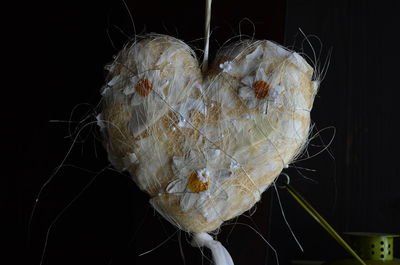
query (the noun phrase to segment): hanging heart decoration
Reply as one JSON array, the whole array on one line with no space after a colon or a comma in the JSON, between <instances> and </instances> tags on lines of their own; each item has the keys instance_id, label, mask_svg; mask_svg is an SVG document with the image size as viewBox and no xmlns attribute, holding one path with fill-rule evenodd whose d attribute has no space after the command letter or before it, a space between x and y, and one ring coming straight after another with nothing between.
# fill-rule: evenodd
<instances>
[{"instance_id":1,"label":"hanging heart decoration","mask_svg":"<svg viewBox=\"0 0 400 265\"><path fill-rule=\"evenodd\" d=\"M243 41L222 49L218 52L214 63L207 72L202 73L193 50L181 41L169 36L151 35L126 46L108 67L109 72L108 81L102 91L103 99L102 112L97 116L109 158L115 168L129 172L138 187L150 195L150 203L162 216L182 230L195 233L208 232L216 229L225 221L235 217L250 209L280 173L286 167L300 154L307 142L310 125L310 113L319 82L313 80L313 68L298 54L270 41Z\"/></svg>"}]
</instances>

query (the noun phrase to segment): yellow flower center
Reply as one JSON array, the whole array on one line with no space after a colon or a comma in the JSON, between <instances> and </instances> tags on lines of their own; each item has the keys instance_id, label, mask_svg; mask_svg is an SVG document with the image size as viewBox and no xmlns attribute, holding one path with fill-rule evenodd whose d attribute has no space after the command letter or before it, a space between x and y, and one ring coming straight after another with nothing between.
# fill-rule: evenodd
<instances>
[{"instance_id":1,"label":"yellow flower center","mask_svg":"<svg viewBox=\"0 0 400 265\"><path fill-rule=\"evenodd\" d=\"M198 174L199 174L196 170L189 175L188 180L187 186L189 189L190 190L195 193L199 193L207 190L209 185L210 179L210 178L207 174L203 173L200 173L203 175L199 176Z\"/></svg>"},{"instance_id":2,"label":"yellow flower center","mask_svg":"<svg viewBox=\"0 0 400 265\"><path fill-rule=\"evenodd\" d=\"M153 86L151 81L147 79L143 78L137 82L135 86L136 92L140 95L144 97L148 95L149 95L152 90Z\"/></svg>"},{"instance_id":3,"label":"yellow flower center","mask_svg":"<svg viewBox=\"0 0 400 265\"><path fill-rule=\"evenodd\" d=\"M257 99L263 99L268 96L269 92L271 89L270 85L266 82L261 80L253 83L253 87L255 90L255 95Z\"/></svg>"}]
</instances>

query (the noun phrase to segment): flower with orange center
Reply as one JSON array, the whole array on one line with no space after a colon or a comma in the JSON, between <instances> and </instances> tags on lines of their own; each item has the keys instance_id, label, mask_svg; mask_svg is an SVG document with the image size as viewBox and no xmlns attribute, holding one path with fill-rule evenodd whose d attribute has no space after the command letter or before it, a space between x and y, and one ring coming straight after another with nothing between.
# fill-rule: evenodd
<instances>
[{"instance_id":1,"label":"flower with orange center","mask_svg":"<svg viewBox=\"0 0 400 265\"><path fill-rule=\"evenodd\" d=\"M280 94L283 92L284 88L276 83L280 82L279 81L276 73L265 74L265 70L261 67L255 72L257 73L253 76L247 76L240 81L245 85L239 89L239 95L242 99L247 107L250 109L258 108L264 115L267 111L268 103L272 103L276 106L282 105L282 98L280 98Z\"/></svg>"},{"instance_id":2,"label":"flower with orange center","mask_svg":"<svg viewBox=\"0 0 400 265\"><path fill-rule=\"evenodd\" d=\"M233 173L227 169L215 169L221 160L217 157L222 155L219 151L215 151L202 154L198 152L191 151L188 157L174 157L172 167L174 175L179 177L167 185L166 192L180 197L180 207L183 212L193 209L199 210L207 219L217 218L218 215L214 213L202 213L202 207L206 202L210 200L214 202L227 200L227 193L222 189L221 184Z\"/></svg>"},{"instance_id":3,"label":"flower with orange center","mask_svg":"<svg viewBox=\"0 0 400 265\"><path fill-rule=\"evenodd\" d=\"M136 83L135 88L137 93L143 97L145 97L149 95L152 90L153 86L151 81L145 78L142 78Z\"/></svg>"},{"instance_id":4,"label":"flower with orange center","mask_svg":"<svg viewBox=\"0 0 400 265\"><path fill-rule=\"evenodd\" d=\"M123 93L127 96L131 96L131 102L134 106L142 104L145 100L150 98L153 99L159 99L164 98L164 88L168 86L169 82L167 80L160 78L160 70L150 70L138 75L131 78L129 84L123 89Z\"/></svg>"},{"instance_id":5,"label":"flower with orange center","mask_svg":"<svg viewBox=\"0 0 400 265\"><path fill-rule=\"evenodd\" d=\"M258 99L263 99L267 97L271 89L270 85L266 82L261 80L254 82L252 86L255 90L255 97Z\"/></svg>"},{"instance_id":6,"label":"flower with orange center","mask_svg":"<svg viewBox=\"0 0 400 265\"><path fill-rule=\"evenodd\" d=\"M207 170L202 169L204 170L195 171L190 174L188 178L188 182L187 185L188 189L195 193L199 193L208 190L208 187L210 182L210 178L207 174Z\"/></svg>"}]
</instances>

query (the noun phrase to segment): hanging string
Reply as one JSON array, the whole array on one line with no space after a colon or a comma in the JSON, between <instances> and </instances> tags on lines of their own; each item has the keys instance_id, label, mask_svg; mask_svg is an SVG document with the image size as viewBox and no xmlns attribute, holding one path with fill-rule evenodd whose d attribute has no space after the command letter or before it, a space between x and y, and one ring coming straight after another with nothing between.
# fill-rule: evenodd
<instances>
[{"instance_id":1,"label":"hanging string","mask_svg":"<svg viewBox=\"0 0 400 265\"><path fill-rule=\"evenodd\" d=\"M220 242L213 239L209 234L205 233L197 233L193 235L191 243L193 247L206 247L210 249L212 253L212 257L215 265L234 265L233 261L229 253L226 249ZM211 6L212 0L206 0L205 13L205 20L204 37L205 41L204 48L204 53L202 65L202 71L206 72L208 68L209 48L210 31L211 11Z\"/></svg>"},{"instance_id":2,"label":"hanging string","mask_svg":"<svg viewBox=\"0 0 400 265\"><path fill-rule=\"evenodd\" d=\"M211 6L212 0L206 0L205 13L205 21L204 36L205 42L204 49L204 53L202 66L202 70L203 72L207 71L208 67L209 47L210 31L211 11Z\"/></svg>"}]
</instances>

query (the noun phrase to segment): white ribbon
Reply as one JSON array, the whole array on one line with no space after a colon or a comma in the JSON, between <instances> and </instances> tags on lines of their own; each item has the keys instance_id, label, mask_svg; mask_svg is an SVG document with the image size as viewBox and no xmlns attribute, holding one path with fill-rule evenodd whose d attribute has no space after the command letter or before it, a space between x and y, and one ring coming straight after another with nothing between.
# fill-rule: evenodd
<instances>
[{"instance_id":1,"label":"white ribbon","mask_svg":"<svg viewBox=\"0 0 400 265\"><path fill-rule=\"evenodd\" d=\"M216 265L234 265L233 261L230 255L226 249L219 241L213 240L213 239L209 234L205 233L196 233L198 234L194 234L192 240L191 245L194 247L206 247L210 249L212 253L213 260L215 264Z\"/></svg>"}]
</instances>

